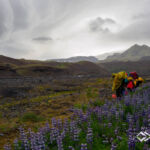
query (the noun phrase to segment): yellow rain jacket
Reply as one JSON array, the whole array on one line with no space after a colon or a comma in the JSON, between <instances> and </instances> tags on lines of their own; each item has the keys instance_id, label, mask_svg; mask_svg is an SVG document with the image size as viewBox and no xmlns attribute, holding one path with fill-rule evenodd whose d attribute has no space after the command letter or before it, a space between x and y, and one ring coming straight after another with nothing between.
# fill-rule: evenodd
<instances>
[{"instance_id":1,"label":"yellow rain jacket","mask_svg":"<svg viewBox=\"0 0 150 150\"><path fill-rule=\"evenodd\" d=\"M144 79L142 77L137 77L139 78L134 80L135 87L138 81L143 82L144 82Z\"/></svg>"},{"instance_id":2,"label":"yellow rain jacket","mask_svg":"<svg viewBox=\"0 0 150 150\"><path fill-rule=\"evenodd\" d=\"M127 78L127 73L123 71L115 74L112 74L113 79L114 78L113 82L112 91L114 91L120 87L122 83L123 79Z\"/></svg>"}]
</instances>

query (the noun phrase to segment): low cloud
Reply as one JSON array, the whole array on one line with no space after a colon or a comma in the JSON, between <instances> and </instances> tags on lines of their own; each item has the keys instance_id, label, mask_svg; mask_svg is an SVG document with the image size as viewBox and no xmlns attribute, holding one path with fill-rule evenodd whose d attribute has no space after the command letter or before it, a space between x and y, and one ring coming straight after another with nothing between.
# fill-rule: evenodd
<instances>
[{"instance_id":1,"label":"low cloud","mask_svg":"<svg viewBox=\"0 0 150 150\"><path fill-rule=\"evenodd\" d=\"M34 41L41 42L51 41L54 40L50 37L35 37L37 38L33 38Z\"/></svg>"}]
</instances>

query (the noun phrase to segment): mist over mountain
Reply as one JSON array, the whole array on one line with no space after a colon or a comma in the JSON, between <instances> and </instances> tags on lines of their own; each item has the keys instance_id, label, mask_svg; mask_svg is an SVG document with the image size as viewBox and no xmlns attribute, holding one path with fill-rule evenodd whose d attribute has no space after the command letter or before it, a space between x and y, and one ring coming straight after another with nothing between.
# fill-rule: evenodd
<instances>
[{"instance_id":1,"label":"mist over mountain","mask_svg":"<svg viewBox=\"0 0 150 150\"><path fill-rule=\"evenodd\" d=\"M98 59L96 57L92 56L77 56L68 58L56 59L51 59L47 61L51 61L62 62L76 62L85 61L94 62L98 62Z\"/></svg>"},{"instance_id":2,"label":"mist over mountain","mask_svg":"<svg viewBox=\"0 0 150 150\"><path fill-rule=\"evenodd\" d=\"M106 53L105 53L95 56L98 60L103 60L107 58L109 56L114 54L114 52L108 52Z\"/></svg>"}]
</instances>

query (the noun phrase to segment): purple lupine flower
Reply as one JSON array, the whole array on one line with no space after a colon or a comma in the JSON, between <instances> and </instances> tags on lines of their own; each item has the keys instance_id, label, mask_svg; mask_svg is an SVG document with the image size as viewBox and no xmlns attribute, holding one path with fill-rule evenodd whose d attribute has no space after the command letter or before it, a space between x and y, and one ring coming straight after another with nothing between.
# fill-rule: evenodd
<instances>
[{"instance_id":1,"label":"purple lupine flower","mask_svg":"<svg viewBox=\"0 0 150 150\"><path fill-rule=\"evenodd\" d=\"M71 150L76 150L71 146L69 146L68 149Z\"/></svg>"},{"instance_id":2,"label":"purple lupine flower","mask_svg":"<svg viewBox=\"0 0 150 150\"><path fill-rule=\"evenodd\" d=\"M81 147L81 149L79 150L87 150L87 144L85 143L84 145L82 142Z\"/></svg>"},{"instance_id":3,"label":"purple lupine flower","mask_svg":"<svg viewBox=\"0 0 150 150\"><path fill-rule=\"evenodd\" d=\"M54 128L52 128L50 134L50 143L52 144L54 140L55 142L56 138L54 132Z\"/></svg>"},{"instance_id":4,"label":"purple lupine flower","mask_svg":"<svg viewBox=\"0 0 150 150\"><path fill-rule=\"evenodd\" d=\"M63 128L66 134L67 133L69 132L69 122L66 118L64 121Z\"/></svg>"},{"instance_id":5,"label":"purple lupine flower","mask_svg":"<svg viewBox=\"0 0 150 150\"><path fill-rule=\"evenodd\" d=\"M112 123L108 123L108 126L109 128L112 127Z\"/></svg>"},{"instance_id":6,"label":"purple lupine flower","mask_svg":"<svg viewBox=\"0 0 150 150\"><path fill-rule=\"evenodd\" d=\"M106 140L101 141L105 144L110 143L108 142L110 141Z\"/></svg>"},{"instance_id":7,"label":"purple lupine flower","mask_svg":"<svg viewBox=\"0 0 150 150\"><path fill-rule=\"evenodd\" d=\"M97 114L99 122L103 121L102 120L101 110L99 108Z\"/></svg>"},{"instance_id":8,"label":"purple lupine flower","mask_svg":"<svg viewBox=\"0 0 150 150\"><path fill-rule=\"evenodd\" d=\"M121 136L117 136L117 138L120 142L122 139L122 137Z\"/></svg>"},{"instance_id":9,"label":"purple lupine flower","mask_svg":"<svg viewBox=\"0 0 150 150\"><path fill-rule=\"evenodd\" d=\"M57 122L56 118L53 117L51 120L52 126L55 127L57 126Z\"/></svg>"},{"instance_id":10,"label":"purple lupine flower","mask_svg":"<svg viewBox=\"0 0 150 150\"><path fill-rule=\"evenodd\" d=\"M54 128L54 133L56 139L59 135L59 131L58 128Z\"/></svg>"},{"instance_id":11,"label":"purple lupine flower","mask_svg":"<svg viewBox=\"0 0 150 150\"><path fill-rule=\"evenodd\" d=\"M18 139L15 139L13 143L14 145L14 150L17 150L19 146L18 141Z\"/></svg>"},{"instance_id":12,"label":"purple lupine flower","mask_svg":"<svg viewBox=\"0 0 150 150\"><path fill-rule=\"evenodd\" d=\"M116 116L116 120L119 120L119 113L120 112L116 111L115 116Z\"/></svg>"},{"instance_id":13,"label":"purple lupine flower","mask_svg":"<svg viewBox=\"0 0 150 150\"><path fill-rule=\"evenodd\" d=\"M63 130L61 134L62 139L64 139L66 135L66 132Z\"/></svg>"},{"instance_id":14,"label":"purple lupine flower","mask_svg":"<svg viewBox=\"0 0 150 150\"><path fill-rule=\"evenodd\" d=\"M116 150L117 146L116 144L112 143L111 146L111 150Z\"/></svg>"},{"instance_id":15,"label":"purple lupine flower","mask_svg":"<svg viewBox=\"0 0 150 150\"><path fill-rule=\"evenodd\" d=\"M57 126L60 131L61 131L63 126L62 125L62 121L63 120L59 119L57 121Z\"/></svg>"},{"instance_id":16,"label":"purple lupine flower","mask_svg":"<svg viewBox=\"0 0 150 150\"><path fill-rule=\"evenodd\" d=\"M76 128L76 122L75 121L71 121L70 124L70 134L73 136L74 129Z\"/></svg>"},{"instance_id":17,"label":"purple lupine flower","mask_svg":"<svg viewBox=\"0 0 150 150\"><path fill-rule=\"evenodd\" d=\"M37 139L38 145L41 150L45 150L45 144L43 135L39 132L35 135L37 135Z\"/></svg>"},{"instance_id":18,"label":"purple lupine flower","mask_svg":"<svg viewBox=\"0 0 150 150\"><path fill-rule=\"evenodd\" d=\"M22 143L21 147L22 145L22 149L23 147L25 150L29 150L29 141L28 141L26 133L25 133L23 128L20 127L19 129L20 133L20 139Z\"/></svg>"},{"instance_id":19,"label":"purple lupine flower","mask_svg":"<svg viewBox=\"0 0 150 150\"><path fill-rule=\"evenodd\" d=\"M50 135L50 142L52 145L53 141L55 141L59 135L59 132L57 128L51 128Z\"/></svg>"},{"instance_id":20,"label":"purple lupine flower","mask_svg":"<svg viewBox=\"0 0 150 150\"><path fill-rule=\"evenodd\" d=\"M139 120L137 120L136 123L136 130L137 132L140 131L140 127Z\"/></svg>"},{"instance_id":21,"label":"purple lupine flower","mask_svg":"<svg viewBox=\"0 0 150 150\"><path fill-rule=\"evenodd\" d=\"M111 136L110 141L111 144L114 140Z\"/></svg>"},{"instance_id":22,"label":"purple lupine flower","mask_svg":"<svg viewBox=\"0 0 150 150\"><path fill-rule=\"evenodd\" d=\"M63 147L62 138L63 137L59 136L57 138L57 144L58 150L63 150Z\"/></svg>"},{"instance_id":23,"label":"purple lupine flower","mask_svg":"<svg viewBox=\"0 0 150 150\"><path fill-rule=\"evenodd\" d=\"M127 129L127 134L128 136L133 135L133 130L132 126L129 126L128 131Z\"/></svg>"},{"instance_id":24,"label":"purple lupine flower","mask_svg":"<svg viewBox=\"0 0 150 150\"><path fill-rule=\"evenodd\" d=\"M115 135L119 134L118 133L118 129L117 127L114 131Z\"/></svg>"},{"instance_id":25,"label":"purple lupine flower","mask_svg":"<svg viewBox=\"0 0 150 150\"><path fill-rule=\"evenodd\" d=\"M135 138L129 135L128 142L128 146L129 150L135 150Z\"/></svg>"},{"instance_id":26,"label":"purple lupine flower","mask_svg":"<svg viewBox=\"0 0 150 150\"><path fill-rule=\"evenodd\" d=\"M48 122L45 124L45 128L46 132L50 132L50 126Z\"/></svg>"},{"instance_id":27,"label":"purple lupine flower","mask_svg":"<svg viewBox=\"0 0 150 150\"><path fill-rule=\"evenodd\" d=\"M150 114L148 114L148 121L147 119L148 123L148 127L150 130Z\"/></svg>"},{"instance_id":28,"label":"purple lupine flower","mask_svg":"<svg viewBox=\"0 0 150 150\"><path fill-rule=\"evenodd\" d=\"M31 143L31 149L33 150L37 149L37 141L35 133L32 132L30 136L31 136L30 145Z\"/></svg>"},{"instance_id":29,"label":"purple lupine flower","mask_svg":"<svg viewBox=\"0 0 150 150\"><path fill-rule=\"evenodd\" d=\"M11 146L9 145L4 145L4 150L11 150Z\"/></svg>"},{"instance_id":30,"label":"purple lupine flower","mask_svg":"<svg viewBox=\"0 0 150 150\"><path fill-rule=\"evenodd\" d=\"M106 127L106 123L103 124L104 128Z\"/></svg>"},{"instance_id":31,"label":"purple lupine flower","mask_svg":"<svg viewBox=\"0 0 150 150\"><path fill-rule=\"evenodd\" d=\"M75 141L79 141L79 136L80 130L77 128L76 127L73 131L73 140Z\"/></svg>"}]
</instances>

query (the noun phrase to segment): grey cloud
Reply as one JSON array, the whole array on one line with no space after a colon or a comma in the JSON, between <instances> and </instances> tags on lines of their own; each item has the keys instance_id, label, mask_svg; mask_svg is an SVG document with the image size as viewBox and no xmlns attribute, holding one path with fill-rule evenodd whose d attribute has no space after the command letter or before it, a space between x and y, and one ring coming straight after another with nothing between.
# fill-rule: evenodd
<instances>
[{"instance_id":1,"label":"grey cloud","mask_svg":"<svg viewBox=\"0 0 150 150\"><path fill-rule=\"evenodd\" d=\"M132 18L134 20L141 20L150 19L150 12L148 13L147 11L146 13L142 13L134 15Z\"/></svg>"},{"instance_id":2,"label":"grey cloud","mask_svg":"<svg viewBox=\"0 0 150 150\"><path fill-rule=\"evenodd\" d=\"M35 41L39 41L42 42L54 40L50 37L37 37L32 39Z\"/></svg>"},{"instance_id":3,"label":"grey cloud","mask_svg":"<svg viewBox=\"0 0 150 150\"><path fill-rule=\"evenodd\" d=\"M143 40L141 41L145 40L149 40L150 38L150 29L149 31L150 24L150 20L144 20L142 21L134 22L134 23L128 26L119 33L118 38L119 38L126 41L131 40L138 41Z\"/></svg>"},{"instance_id":4,"label":"grey cloud","mask_svg":"<svg viewBox=\"0 0 150 150\"><path fill-rule=\"evenodd\" d=\"M95 32L100 31L100 32L109 33L110 31L110 29L106 26L109 25L116 24L116 23L113 19L109 18L104 19L100 17L96 18L96 19L91 21L89 25L91 31Z\"/></svg>"}]
</instances>

